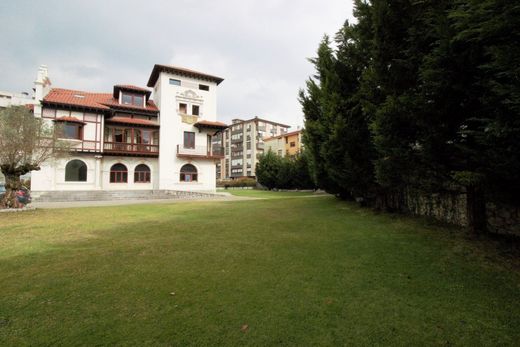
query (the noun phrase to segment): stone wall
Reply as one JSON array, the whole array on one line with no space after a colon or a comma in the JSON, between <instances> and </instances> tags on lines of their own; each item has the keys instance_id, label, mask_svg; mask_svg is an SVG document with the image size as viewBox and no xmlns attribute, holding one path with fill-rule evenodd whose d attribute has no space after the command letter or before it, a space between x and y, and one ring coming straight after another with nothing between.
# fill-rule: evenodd
<instances>
[{"instance_id":1,"label":"stone wall","mask_svg":"<svg viewBox=\"0 0 520 347\"><path fill-rule=\"evenodd\" d=\"M429 195L421 194L416 192L408 191L403 195L403 200L405 212L417 215L430 217L451 224L462 226L467 226L468 220L466 210L466 197L465 193L452 192L446 193L437 193Z\"/></svg>"},{"instance_id":2,"label":"stone wall","mask_svg":"<svg viewBox=\"0 0 520 347\"><path fill-rule=\"evenodd\" d=\"M520 206L510 206L502 204L488 203L486 206L488 228L490 232L498 233L509 234L520 236Z\"/></svg>"},{"instance_id":3,"label":"stone wall","mask_svg":"<svg viewBox=\"0 0 520 347\"><path fill-rule=\"evenodd\" d=\"M414 191L406 191L398 199L390 200L390 206L403 212L414 215L430 217L443 222L460 226L467 226L468 220L467 216L466 195L464 192L447 192L443 193L427 194ZM486 210L488 226L489 231L494 233L515 235L520 237L520 206L510 206L502 204L490 203L486 203Z\"/></svg>"}]
</instances>

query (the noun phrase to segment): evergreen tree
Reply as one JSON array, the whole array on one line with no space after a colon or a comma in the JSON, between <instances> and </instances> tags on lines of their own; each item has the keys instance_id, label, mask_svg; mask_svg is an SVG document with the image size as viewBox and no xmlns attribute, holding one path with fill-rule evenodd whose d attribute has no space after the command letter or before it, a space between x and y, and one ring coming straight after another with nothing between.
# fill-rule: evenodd
<instances>
[{"instance_id":1,"label":"evergreen tree","mask_svg":"<svg viewBox=\"0 0 520 347\"><path fill-rule=\"evenodd\" d=\"M257 181L262 185L271 190L274 188L276 188L279 182L279 177L281 169L281 158L279 157L270 150L268 152L261 156L256 166L256 173Z\"/></svg>"}]
</instances>

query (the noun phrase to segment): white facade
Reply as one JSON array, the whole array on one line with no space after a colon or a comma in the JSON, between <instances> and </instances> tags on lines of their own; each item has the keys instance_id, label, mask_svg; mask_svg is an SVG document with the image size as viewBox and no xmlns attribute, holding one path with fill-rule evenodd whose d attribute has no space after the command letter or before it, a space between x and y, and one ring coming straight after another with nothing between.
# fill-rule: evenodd
<instances>
[{"instance_id":1,"label":"white facade","mask_svg":"<svg viewBox=\"0 0 520 347\"><path fill-rule=\"evenodd\" d=\"M45 162L39 171L32 172L31 189L36 192L53 191L118 190L168 190L216 192L216 164L222 157L211 141L213 135L225 128L225 124L216 122L217 104L216 91L220 78L180 68L155 65L148 85L153 88L155 105L151 99L150 91L132 86L115 86L113 96L109 93L92 93L57 89L49 90L47 71L40 69L35 84L35 99L43 101L34 110L35 116L45 118L49 123L80 124L78 139L67 139L75 151L65 156ZM120 104L124 93L144 97L144 107L128 107ZM83 170L81 178L72 181L66 171L71 161L81 161ZM140 183L136 171L138 165L146 165L150 172L146 182ZM123 164L126 170L122 177L113 169L115 164ZM188 166L197 172L185 173ZM148 142L138 142L147 136ZM188 146L185 137L189 140Z\"/></svg>"},{"instance_id":2,"label":"white facade","mask_svg":"<svg viewBox=\"0 0 520 347\"><path fill-rule=\"evenodd\" d=\"M214 192L216 185L216 159L205 159L178 157L178 149L183 147L184 132L195 132L195 150L201 153L207 152L208 142L207 135L212 135L215 131L199 131L194 125L196 121L203 120L215 122L217 117L217 83L184 76L169 72L161 72L154 87L154 97L160 110L160 140L159 173L160 178L159 189L173 190L206 191ZM180 175L181 167L186 164L192 164L197 168L198 176L197 182L180 182ZM199 116L193 116L193 106L199 106ZM209 87L209 91L199 90L199 83ZM170 84L170 79L180 81L180 85ZM186 104L186 112L180 109L180 104Z\"/></svg>"}]
</instances>

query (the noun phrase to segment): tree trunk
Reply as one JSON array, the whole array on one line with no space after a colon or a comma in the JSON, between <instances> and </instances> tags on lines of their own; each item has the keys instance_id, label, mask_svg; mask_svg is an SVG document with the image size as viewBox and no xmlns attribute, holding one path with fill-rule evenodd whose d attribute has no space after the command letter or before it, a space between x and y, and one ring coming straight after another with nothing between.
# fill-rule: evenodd
<instances>
[{"instance_id":1,"label":"tree trunk","mask_svg":"<svg viewBox=\"0 0 520 347\"><path fill-rule=\"evenodd\" d=\"M468 227L470 231L475 234L483 233L487 232L487 228L486 207L484 195L481 187L474 185L466 187L467 193L467 209Z\"/></svg>"},{"instance_id":2,"label":"tree trunk","mask_svg":"<svg viewBox=\"0 0 520 347\"><path fill-rule=\"evenodd\" d=\"M16 192L21 189L21 185L20 174L17 173L3 172L5 179L5 186L6 192L0 204L4 208L17 208L21 207L17 200Z\"/></svg>"}]
</instances>

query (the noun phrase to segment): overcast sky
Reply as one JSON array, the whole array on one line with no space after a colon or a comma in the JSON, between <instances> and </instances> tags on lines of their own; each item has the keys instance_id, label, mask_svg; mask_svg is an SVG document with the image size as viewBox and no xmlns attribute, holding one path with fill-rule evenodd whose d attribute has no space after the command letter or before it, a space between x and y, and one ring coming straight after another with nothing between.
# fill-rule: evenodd
<instances>
[{"instance_id":1,"label":"overcast sky","mask_svg":"<svg viewBox=\"0 0 520 347\"><path fill-rule=\"evenodd\" d=\"M352 17L352 5L350 0L221 0L119 1L97 0L67 1L0 1L0 29L2 45L0 51L0 90L16 92L30 91L39 65L46 64L54 87L111 93L112 85L121 83L145 86L154 63L178 65L220 76L225 78L218 91L218 119L228 122L233 118L245 118L258 116L295 126L303 124L301 108L297 100L297 93L313 70L306 58L314 56L320 40L325 33L332 35L338 30L346 19Z\"/></svg>"}]
</instances>

